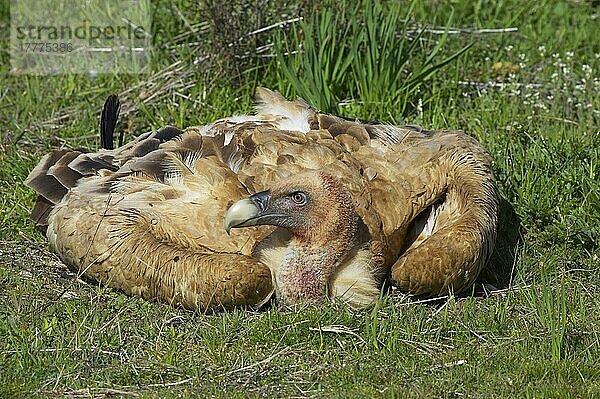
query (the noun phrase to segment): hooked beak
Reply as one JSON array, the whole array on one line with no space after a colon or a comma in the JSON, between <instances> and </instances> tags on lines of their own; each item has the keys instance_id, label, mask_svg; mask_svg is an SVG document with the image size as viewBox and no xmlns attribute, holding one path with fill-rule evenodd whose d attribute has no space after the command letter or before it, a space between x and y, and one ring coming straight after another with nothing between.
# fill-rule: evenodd
<instances>
[{"instance_id":1,"label":"hooked beak","mask_svg":"<svg viewBox=\"0 0 600 399\"><path fill-rule=\"evenodd\" d=\"M269 209L270 195L270 191L263 191L250 196L249 198L238 201L231 206L226 213L224 219L224 228L229 235L231 228L245 227L258 225L271 224L275 223L276 219L282 215L271 213Z\"/></svg>"}]
</instances>

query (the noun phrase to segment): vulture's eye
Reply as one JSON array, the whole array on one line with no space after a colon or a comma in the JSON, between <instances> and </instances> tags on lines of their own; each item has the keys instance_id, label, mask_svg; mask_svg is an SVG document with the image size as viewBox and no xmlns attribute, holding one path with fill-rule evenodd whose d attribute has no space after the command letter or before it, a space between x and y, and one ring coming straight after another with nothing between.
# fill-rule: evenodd
<instances>
[{"instance_id":1,"label":"vulture's eye","mask_svg":"<svg viewBox=\"0 0 600 399\"><path fill-rule=\"evenodd\" d=\"M304 192L298 191L291 194L290 195L291 200L292 200L295 205L305 205L307 201L307 196Z\"/></svg>"}]
</instances>

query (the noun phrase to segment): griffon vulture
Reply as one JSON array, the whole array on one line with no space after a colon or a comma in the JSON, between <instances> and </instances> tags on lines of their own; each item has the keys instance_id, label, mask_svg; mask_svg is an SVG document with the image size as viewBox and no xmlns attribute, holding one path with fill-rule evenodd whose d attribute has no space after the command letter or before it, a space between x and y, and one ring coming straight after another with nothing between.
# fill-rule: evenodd
<instances>
[{"instance_id":1,"label":"griffon vulture","mask_svg":"<svg viewBox=\"0 0 600 399\"><path fill-rule=\"evenodd\" d=\"M490 255L495 241L498 200L490 157L478 142L461 131L426 131L418 128L352 121L317 111L300 99L292 102L267 89L257 89L257 115L226 118L204 126L180 130L170 126L142 135L128 144L110 150L117 111L114 98L105 105L102 125L104 149L96 152L62 149L45 155L25 182L39 194L32 216L62 260L85 277L133 295L195 309L214 310L264 304L274 293L277 301L285 305L317 303L327 298L338 298L355 307L365 307L377 299L385 280L410 294L429 296L469 290Z\"/></svg>"}]
</instances>

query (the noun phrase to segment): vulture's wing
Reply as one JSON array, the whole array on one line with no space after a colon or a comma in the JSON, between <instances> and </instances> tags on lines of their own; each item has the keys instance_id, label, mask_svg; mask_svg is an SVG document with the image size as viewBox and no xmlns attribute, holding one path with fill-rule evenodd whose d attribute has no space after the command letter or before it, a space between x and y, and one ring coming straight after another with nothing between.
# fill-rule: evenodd
<instances>
[{"instance_id":1,"label":"vulture's wing","mask_svg":"<svg viewBox=\"0 0 600 399\"><path fill-rule=\"evenodd\" d=\"M470 288L491 254L496 236L498 197L490 158L486 151L473 139L462 132L445 131L433 132L408 131L402 140L395 144L386 153L383 161L374 157L363 158L370 168L376 171L378 178L374 179L371 186L373 198L381 199L374 204L384 221L384 230L398 254L392 266L391 279L396 286L409 293L429 296L446 294L450 291L460 293Z\"/></svg>"},{"instance_id":2,"label":"vulture's wing","mask_svg":"<svg viewBox=\"0 0 600 399\"><path fill-rule=\"evenodd\" d=\"M249 193L223 161L223 136L202 137L197 129L181 131L170 127L145 135L119 149L88 154L69 151L51 153L32 172L26 183L40 193L38 221L46 227L50 243L65 263L85 276L128 293L150 299L157 299L191 308L209 310L261 304L272 292L271 276L267 267L249 256L256 241L270 229L240 230L228 236L223 227L223 214L231 204Z\"/></svg>"}]
</instances>

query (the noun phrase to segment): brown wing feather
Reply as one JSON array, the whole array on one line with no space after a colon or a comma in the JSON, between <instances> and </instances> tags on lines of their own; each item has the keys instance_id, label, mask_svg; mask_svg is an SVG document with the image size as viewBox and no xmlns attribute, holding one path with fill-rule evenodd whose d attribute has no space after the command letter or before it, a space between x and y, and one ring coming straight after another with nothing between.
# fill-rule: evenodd
<instances>
[{"instance_id":1,"label":"brown wing feather","mask_svg":"<svg viewBox=\"0 0 600 399\"><path fill-rule=\"evenodd\" d=\"M31 172L24 182L24 184L33 189L39 194L48 200L53 203L58 203L66 193L67 191L66 187L62 186L56 178L47 174L48 170L70 150L66 149L55 150L45 155Z\"/></svg>"},{"instance_id":2,"label":"brown wing feather","mask_svg":"<svg viewBox=\"0 0 600 399\"><path fill-rule=\"evenodd\" d=\"M78 201L72 201L69 207L60 208L53 216L51 243L66 264L88 277L129 294L191 308L210 311L259 304L269 296L272 290L270 273L267 267L245 255L233 253L215 253L198 245L190 247L173 240L172 233L180 237L186 232L177 231L173 220L157 219L143 215L144 211L116 209L109 205L107 213L100 213L92 203L87 209L82 209ZM155 231L163 227L163 231Z\"/></svg>"},{"instance_id":3,"label":"brown wing feather","mask_svg":"<svg viewBox=\"0 0 600 399\"><path fill-rule=\"evenodd\" d=\"M36 227L43 233L45 234L48 223L48 217L54 205L53 203L42 196L38 194L34 207L31 212L30 219L36 223Z\"/></svg>"},{"instance_id":4,"label":"brown wing feather","mask_svg":"<svg viewBox=\"0 0 600 399\"><path fill-rule=\"evenodd\" d=\"M75 186L77 182L83 175L74 170L68 167L69 163L71 162L82 153L79 151L71 151L66 153L52 166L47 170L47 175L52 176L63 186L68 189Z\"/></svg>"},{"instance_id":5,"label":"brown wing feather","mask_svg":"<svg viewBox=\"0 0 600 399\"><path fill-rule=\"evenodd\" d=\"M482 147L474 140L461 132L436 132L429 137L415 140L401 155L413 153L418 148L432 155L420 154L423 160L420 164L411 156L398 158L400 163L410 163L414 166L405 176L413 185L413 193L422 194L414 199L420 204L413 209L421 212L426 211L427 223L420 228L415 237L404 243L406 250L392 267L391 277L393 282L402 289L415 294L431 296L446 294L450 291L460 293L470 288L491 254L495 240L498 202L498 198L490 158Z\"/></svg>"},{"instance_id":6,"label":"brown wing feather","mask_svg":"<svg viewBox=\"0 0 600 399\"><path fill-rule=\"evenodd\" d=\"M238 231L228 237L222 225L223 216L230 203L249 195L233 173L219 158L217 152L220 137L165 141L165 147L152 151L140 158L129 157L121 149L121 160L129 158L116 174L108 170L81 181L50 214L48 234L50 242L66 264L90 278L130 294L177 304L185 307L212 310L260 304L271 294L272 287L269 269L249 256L257 240L268 233L269 229ZM189 147L191 142L202 143L194 152Z\"/></svg>"},{"instance_id":7,"label":"brown wing feather","mask_svg":"<svg viewBox=\"0 0 600 399\"><path fill-rule=\"evenodd\" d=\"M97 153L82 153L69 163L68 167L73 170L84 176L90 176L95 174L101 170L105 170L114 171L118 170L118 166L113 162L115 157L111 154L106 152L99 152Z\"/></svg>"}]
</instances>

